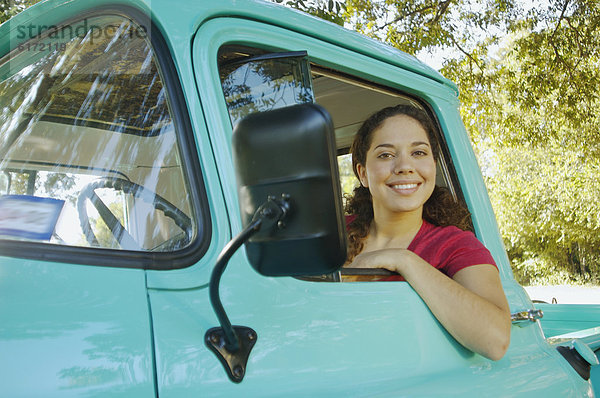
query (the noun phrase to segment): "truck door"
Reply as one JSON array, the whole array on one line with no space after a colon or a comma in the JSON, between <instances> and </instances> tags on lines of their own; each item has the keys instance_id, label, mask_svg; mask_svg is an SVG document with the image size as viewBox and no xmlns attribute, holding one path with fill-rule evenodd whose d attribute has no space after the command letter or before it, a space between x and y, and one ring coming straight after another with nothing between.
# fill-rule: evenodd
<instances>
[{"instance_id":1,"label":"truck door","mask_svg":"<svg viewBox=\"0 0 600 398\"><path fill-rule=\"evenodd\" d=\"M190 222L196 213L187 194L191 181L182 167L181 133L186 125L173 110L172 99L181 96L170 82L169 68L154 50L162 45L157 34L150 38L151 23L128 9L106 9L82 16L70 15L80 9L69 5L49 11L23 25L13 24L10 39L15 48L0 60L0 371L2 397L59 397L82 396L147 397L156 396L151 322L146 289L146 269L177 266L180 257L192 258L200 249L192 244L203 222Z\"/></svg>"},{"instance_id":2,"label":"truck door","mask_svg":"<svg viewBox=\"0 0 600 398\"><path fill-rule=\"evenodd\" d=\"M415 395L435 396L487 394L493 396L525 394L532 384L513 382L532 371L527 364L534 360L555 371L552 380L544 379L559 397L570 385L565 372L556 370L555 355L535 344L535 327L514 331L518 342L528 341L496 363L463 349L439 324L419 297L406 282L348 282L345 274L305 278L269 278L258 275L249 264L243 249L234 254L221 280L220 295L232 324L254 328L258 338L248 360L245 377L240 383L232 383L216 356L204 345L206 331L219 324L210 303L208 287L211 271L223 246L242 229L231 148L233 124L246 114L313 100L326 108L334 120L342 183L348 192L354 185L346 154L356 129L369 114L385 106L408 102L429 112L441 132L443 159L439 162L438 183L449 187L459 200L464 200L483 217L476 217L474 229L501 263L505 255L496 235L484 233L496 224L489 216L489 204L478 193L486 191L481 178L471 177L479 172L457 111L458 103L454 89L407 56L397 55L385 61L381 51L369 57L365 45L362 52L351 51L354 36L348 35L343 45L335 44L341 31L324 29L323 39L260 22L238 18L214 18L202 24L193 39L192 54L197 89L207 130L196 133L211 219L210 242L201 260L184 270L148 270L148 285L155 339L158 395L162 398L198 396L382 396ZM503 282L511 284L510 268L501 267ZM511 295L511 303L520 307L522 298ZM302 58L310 62L309 68L302 67Z\"/></svg>"}]
</instances>

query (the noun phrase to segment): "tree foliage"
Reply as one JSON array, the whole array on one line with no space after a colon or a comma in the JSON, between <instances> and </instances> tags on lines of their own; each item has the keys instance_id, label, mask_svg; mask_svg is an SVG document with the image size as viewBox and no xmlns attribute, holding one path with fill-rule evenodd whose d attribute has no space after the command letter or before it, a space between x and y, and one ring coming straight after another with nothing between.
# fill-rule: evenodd
<instances>
[{"instance_id":1,"label":"tree foliage","mask_svg":"<svg viewBox=\"0 0 600 398\"><path fill-rule=\"evenodd\" d=\"M42 0L0 0L0 24L4 22L13 16L22 11L26 8Z\"/></svg>"},{"instance_id":2,"label":"tree foliage","mask_svg":"<svg viewBox=\"0 0 600 398\"><path fill-rule=\"evenodd\" d=\"M513 0L347 0L346 18L359 32L386 42L408 53L415 54L421 51L430 51L435 49L452 47L466 55L470 54L480 37L496 40L498 35L508 28L520 10Z\"/></svg>"},{"instance_id":3,"label":"tree foliage","mask_svg":"<svg viewBox=\"0 0 600 398\"><path fill-rule=\"evenodd\" d=\"M470 55L448 62L442 71L458 83L461 90L462 116L478 152L492 200L515 273L522 283L600 282L600 206L597 198L600 188L597 178L600 170L600 119L598 115L600 80L600 4L593 1L563 1L552 1L546 8L533 10L516 22L495 51L483 40Z\"/></svg>"},{"instance_id":4,"label":"tree foliage","mask_svg":"<svg viewBox=\"0 0 600 398\"><path fill-rule=\"evenodd\" d=\"M270 0L270 1L303 11L323 19L340 25L344 25L344 17L345 5L343 0Z\"/></svg>"},{"instance_id":5,"label":"tree foliage","mask_svg":"<svg viewBox=\"0 0 600 398\"><path fill-rule=\"evenodd\" d=\"M600 161L586 158L579 149L552 144L537 146L524 144L499 147L490 145L487 153L482 158L486 161L486 180L508 253L511 259L515 273L522 283L533 283L598 282L598 266L600 255L600 203L597 199L597 194L600 190L600 183L596 177L600 171Z\"/></svg>"}]
</instances>

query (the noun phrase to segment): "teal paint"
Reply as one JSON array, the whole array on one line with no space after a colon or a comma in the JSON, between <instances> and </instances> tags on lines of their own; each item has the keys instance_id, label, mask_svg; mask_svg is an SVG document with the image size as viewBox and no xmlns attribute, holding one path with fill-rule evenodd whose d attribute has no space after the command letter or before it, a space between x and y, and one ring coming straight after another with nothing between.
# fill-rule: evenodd
<instances>
[{"instance_id":1,"label":"teal paint","mask_svg":"<svg viewBox=\"0 0 600 398\"><path fill-rule=\"evenodd\" d=\"M87 396L141 397L154 396L151 336L143 271L30 261L0 257L0 354L0 372L2 376L1 397L64 397Z\"/></svg>"},{"instance_id":2,"label":"teal paint","mask_svg":"<svg viewBox=\"0 0 600 398\"><path fill-rule=\"evenodd\" d=\"M222 247L241 229L230 146L231 130L215 62L219 46L228 42L261 43L278 49L307 50L313 62L420 97L431 107L440 121L467 203L472 211L477 234L495 256L512 311L534 308L523 289L514 281L478 166L459 115L456 86L415 58L330 24L270 3L255 1L162 1L49 0L32 7L0 27L0 57L19 45L19 27L31 24L55 24L102 6L129 6L148 13L164 37L181 83L208 194L212 226L210 247L200 262L182 270L149 271L46 262L0 257L0 372L3 376L0 396L62 396L184 397L195 396L429 396L584 396L591 391L591 384L583 381L544 338L598 326L597 307L543 306L546 316L542 321L513 327L511 347L504 359L495 363L465 350L446 333L407 283L316 283L287 278L265 278L255 274L241 251L233 257L221 283L221 297L233 323L253 327L258 333L258 342L250 357L247 376L240 385L232 384L212 353L203 345L204 332L218 323L209 302L207 285L211 270ZM592 371L592 384L598 385L597 366Z\"/></svg>"}]
</instances>

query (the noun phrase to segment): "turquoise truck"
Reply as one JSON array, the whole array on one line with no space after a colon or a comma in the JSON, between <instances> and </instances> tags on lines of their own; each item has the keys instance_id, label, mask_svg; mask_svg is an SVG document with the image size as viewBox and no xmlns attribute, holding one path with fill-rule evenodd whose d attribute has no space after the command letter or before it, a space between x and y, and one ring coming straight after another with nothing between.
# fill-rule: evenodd
<instances>
[{"instance_id":1,"label":"turquoise truck","mask_svg":"<svg viewBox=\"0 0 600 398\"><path fill-rule=\"evenodd\" d=\"M591 397L599 392L598 353L600 349L600 306L534 303L513 277L479 168L460 117L458 87L414 57L327 22L274 4L256 0L44 0L0 25L0 397L310 397L516 396ZM447 187L472 213L473 230L495 258L512 314L511 344L504 358L495 362L466 350L447 333L407 282L372 282L369 275L351 279L343 267L346 246L342 195L356 183L348 171L350 143L359 125L376 109L406 103L426 111L435 123L441 144L437 184Z\"/></svg>"}]
</instances>

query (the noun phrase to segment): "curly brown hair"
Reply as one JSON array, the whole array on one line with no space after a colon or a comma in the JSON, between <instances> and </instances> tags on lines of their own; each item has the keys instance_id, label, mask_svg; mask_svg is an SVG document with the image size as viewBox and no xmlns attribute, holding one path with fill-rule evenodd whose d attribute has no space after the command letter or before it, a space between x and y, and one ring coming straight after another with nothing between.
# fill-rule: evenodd
<instances>
[{"instance_id":1,"label":"curly brown hair","mask_svg":"<svg viewBox=\"0 0 600 398\"><path fill-rule=\"evenodd\" d=\"M388 118L399 115L404 115L414 119L421 125L426 132L432 149L434 159L438 160L440 147L435 128L430 117L421 109L408 105L400 105L384 108L369 117L358 130L351 148L353 171L358 179L357 164L366 164L366 157L371 144L373 132ZM434 225L441 226L448 226L452 225L464 230L473 231L470 214L465 204L457 202L449 190L444 187L436 186L432 194L423 207L423 219ZM373 217L373 209L371 193L368 188L361 185L354 189L353 194L347 197L346 208L346 213L354 216L352 220L348 225L348 258L349 262L362 251Z\"/></svg>"}]
</instances>

